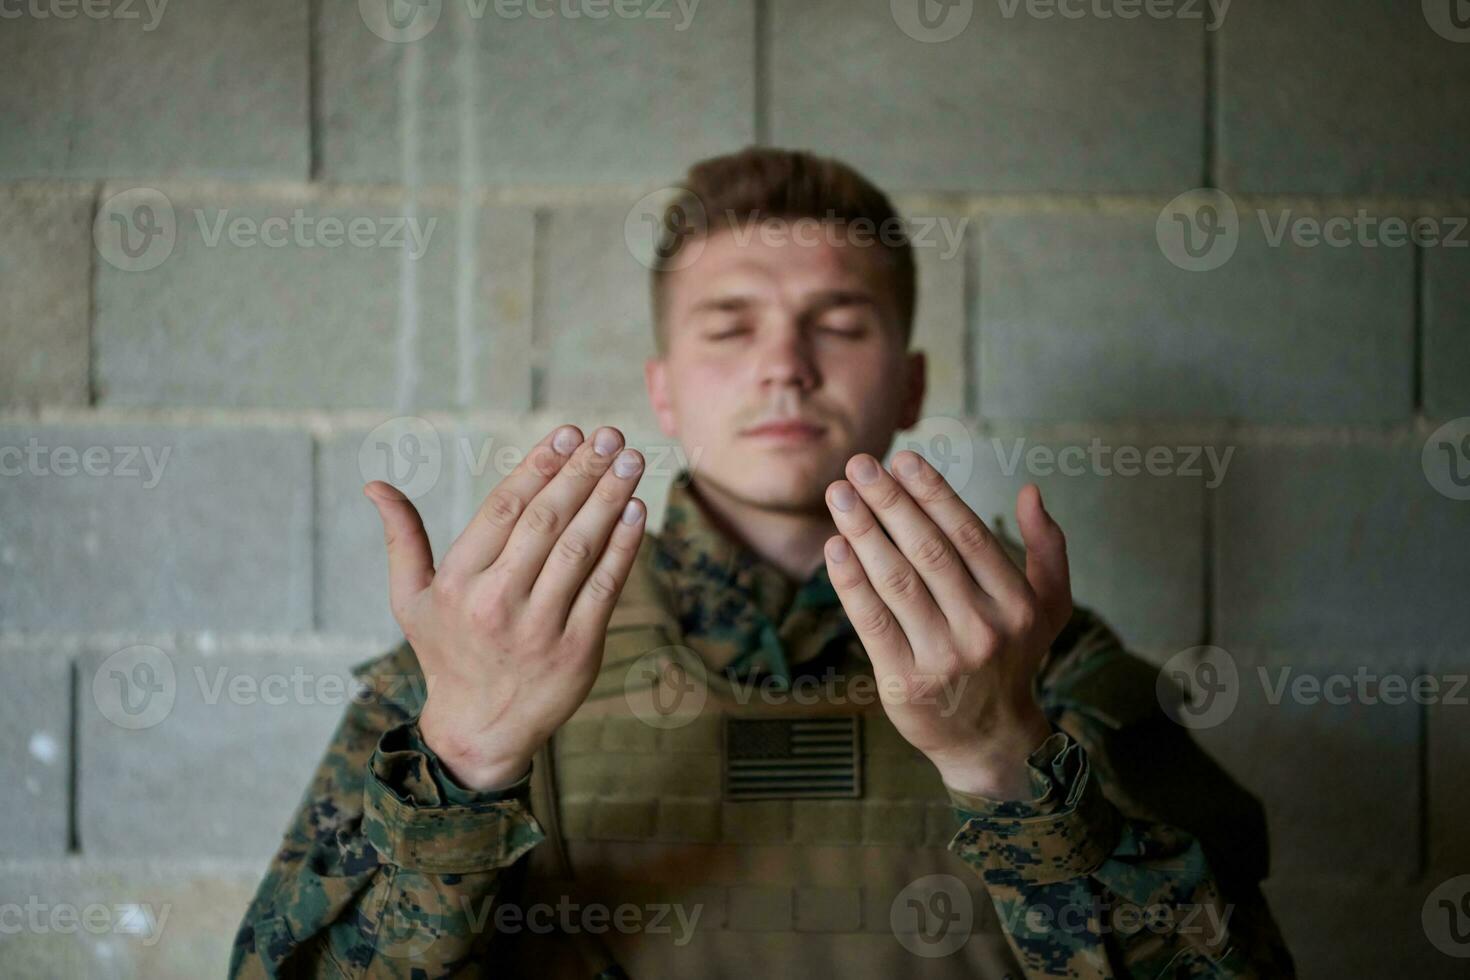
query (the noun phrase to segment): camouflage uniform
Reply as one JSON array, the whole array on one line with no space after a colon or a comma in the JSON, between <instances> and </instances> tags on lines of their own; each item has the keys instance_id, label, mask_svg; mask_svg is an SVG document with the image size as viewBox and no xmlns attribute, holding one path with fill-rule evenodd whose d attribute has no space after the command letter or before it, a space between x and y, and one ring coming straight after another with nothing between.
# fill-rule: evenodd
<instances>
[{"instance_id":1,"label":"camouflage uniform","mask_svg":"<svg viewBox=\"0 0 1470 980\"><path fill-rule=\"evenodd\" d=\"M1028 759L1033 795L1027 802L996 802L943 787L952 816L946 849L972 871L995 907L1007 962L1027 977L1293 976L1293 965L1258 887L1268 868L1263 810L1162 713L1155 695L1156 671L1129 653L1098 618L1080 606L1042 663L1036 693L1055 731ZM424 680L407 642L357 671L374 696L358 701L347 712L238 931L230 967L232 977L301 976L360 977L517 976L483 910L514 900L526 883L530 858L562 843L558 832L547 842L546 811L531 812L532 772L502 792L473 792L455 784L422 742L416 724ZM822 567L799 585L714 528L696 502L687 471L674 480L662 532L646 534L634 572L660 584L660 614L710 670L781 685L822 665L866 663L862 649ZM610 628L605 662L613 659L619 616L649 596L630 579ZM589 702L622 695L619 674L600 675ZM602 950L582 948L588 978L609 964ZM1083 911L1068 928L1055 927L1065 910ZM1168 916L1142 927L1139 909Z\"/></svg>"}]
</instances>

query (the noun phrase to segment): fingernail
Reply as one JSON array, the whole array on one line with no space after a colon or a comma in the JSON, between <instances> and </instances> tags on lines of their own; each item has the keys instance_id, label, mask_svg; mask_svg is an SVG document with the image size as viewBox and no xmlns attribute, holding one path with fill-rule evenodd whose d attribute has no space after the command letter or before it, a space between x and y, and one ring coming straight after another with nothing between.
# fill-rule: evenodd
<instances>
[{"instance_id":1,"label":"fingernail","mask_svg":"<svg viewBox=\"0 0 1470 980\"><path fill-rule=\"evenodd\" d=\"M898 455L895 460L895 468L902 476L909 477L917 476L920 468L918 462L917 456L906 453Z\"/></svg>"},{"instance_id":2,"label":"fingernail","mask_svg":"<svg viewBox=\"0 0 1470 980\"><path fill-rule=\"evenodd\" d=\"M599 455L606 456L617 450L618 442L615 432L610 429L601 429L594 435L594 451Z\"/></svg>"},{"instance_id":3,"label":"fingernail","mask_svg":"<svg viewBox=\"0 0 1470 980\"><path fill-rule=\"evenodd\" d=\"M630 499L623 510L621 517L622 522L629 525L636 524L640 517L641 511L641 507L636 499Z\"/></svg>"},{"instance_id":4,"label":"fingernail","mask_svg":"<svg viewBox=\"0 0 1470 980\"><path fill-rule=\"evenodd\" d=\"M570 455L580 443L575 429L568 427L559 430L553 439L552 445L555 451L562 455Z\"/></svg>"},{"instance_id":5,"label":"fingernail","mask_svg":"<svg viewBox=\"0 0 1470 980\"><path fill-rule=\"evenodd\" d=\"M855 501L855 494L851 487L845 484L839 484L832 492L832 503L838 510L846 512L851 510Z\"/></svg>"},{"instance_id":6,"label":"fingernail","mask_svg":"<svg viewBox=\"0 0 1470 980\"><path fill-rule=\"evenodd\" d=\"M854 479L861 484L870 484L878 478L878 467L871 457L865 455L858 460L854 466Z\"/></svg>"},{"instance_id":7,"label":"fingernail","mask_svg":"<svg viewBox=\"0 0 1470 980\"><path fill-rule=\"evenodd\" d=\"M839 538L829 547L829 555L834 563L840 563L846 561L850 554L850 550L844 538Z\"/></svg>"},{"instance_id":8,"label":"fingernail","mask_svg":"<svg viewBox=\"0 0 1470 980\"><path fill-rule=\"evenodd\" d=\"M617 456L613 464L613 472L620 477L628 477L638 472L641 464L636 454L625 451Z\"/></svg>"}]
</instances>

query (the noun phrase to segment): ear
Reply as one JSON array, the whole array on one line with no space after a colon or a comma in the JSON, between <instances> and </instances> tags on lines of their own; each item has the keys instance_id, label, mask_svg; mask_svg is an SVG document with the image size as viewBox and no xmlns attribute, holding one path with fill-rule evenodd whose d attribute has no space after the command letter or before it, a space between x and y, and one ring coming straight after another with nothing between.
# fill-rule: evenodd
<instances>
[{"instance_id":1,"label":"ear","mask_svg":"<svg viewBox=\"0 0 1470 980\"><path fill-rule=\"evenodd\" d=\"M920 419L926 390L926 358L923 351L914 351L906 355L905 372L905 390L901 407L898 430L902 431L911 428L917 424Z\"/></svg>"},{"instance_id":2,"label":"ear","mask_svg":"<svg viewBox=\"0 0 1470 980\"><path fill-rule=\"evenodd\" d=\"M677 438L677 428L675 416L668 388L668 365L662 357L650 357L644 363L644 380L651 404L663 435L672 438Z\"/></svg>"}]
</instances>

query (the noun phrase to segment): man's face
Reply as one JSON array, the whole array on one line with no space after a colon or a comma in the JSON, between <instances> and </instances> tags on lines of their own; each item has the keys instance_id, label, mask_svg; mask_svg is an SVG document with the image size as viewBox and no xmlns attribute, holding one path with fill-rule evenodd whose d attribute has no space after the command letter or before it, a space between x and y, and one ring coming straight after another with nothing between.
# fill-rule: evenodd
<instances>
[{"instance_id":1,"label":"man's face","mask_svg":"<svg viewBox=\"0 0 1470 980\"><path fill-rule=\"evenodd\" d=\"M923 395L924 355L906 352L877 245L833 244L841 236L787 222L770 235L748 226L738 233L727 229L684 245L697 255L691 263L670 273L665 300L666 354L649 360L644 369L650 397L664 434L678 439L698 479L758 508L826 512L823 493L854 453L867 452L882 460L895 433L916 424Z\"/></svg>"}]
</instances>

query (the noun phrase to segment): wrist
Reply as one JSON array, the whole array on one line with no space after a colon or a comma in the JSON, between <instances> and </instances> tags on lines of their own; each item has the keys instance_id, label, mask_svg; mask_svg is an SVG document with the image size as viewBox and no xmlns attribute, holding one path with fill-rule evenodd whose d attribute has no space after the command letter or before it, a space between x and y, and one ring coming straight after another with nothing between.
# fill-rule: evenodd
<instances>
[{"instance_id":1,"label":"wrist","mask_svg":"<svg viewBox=\"0 0 1470 980\"><path fill-rule=\"evenodd\" d=\"M998 801L1029 800L1034 794L1028 758L1054 733L1051 724L1039 710L1005 728L929 756L946 786L964 793Z\"/></svg>"},{"instance_id":2,"label":"wrist","mask_svg":"<svg viewBox=\"0 0 1470 980\"><path fill-rule=\"evenodd\" d=\"M505 789L519 781L529 770L534 752L512 751L501 753L486 752L482 747L467 743L465 739L440 732L432 726L425 726L420 722L420 735L423 743L432 753L444 773L465 789L477 792L496 791Z\"/></svg>"}]
</instances>

